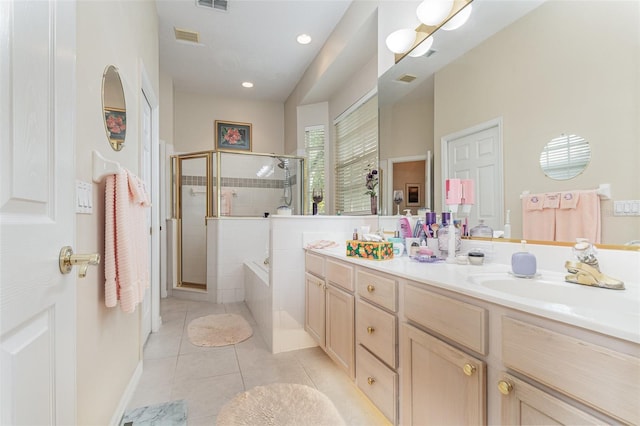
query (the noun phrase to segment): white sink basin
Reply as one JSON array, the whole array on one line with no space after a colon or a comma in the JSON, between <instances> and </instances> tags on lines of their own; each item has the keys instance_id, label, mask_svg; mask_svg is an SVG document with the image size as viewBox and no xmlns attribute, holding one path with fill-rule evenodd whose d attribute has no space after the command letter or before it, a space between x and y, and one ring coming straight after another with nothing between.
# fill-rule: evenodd
<instances>
[{"instance_id":1,"label":"white sink basin","mask_svg":"<svg viewBox=\"0 0 640 426\"><path fill-rule=\"evenodd\" d=\"M570 283L564 281L564 274L550 272L552 273L541 273L539 277L529 279L516 277L508 273L482 273L469 275L468 279L472 284L476 284L491 292L497 292L503 296L522 298L547 304L570 306L572 311L591 310L614 311L632 313L637 313L640 307L640 303L632 296L628 290L616 290L593 287Z\"/></svg>"}]
</instances>

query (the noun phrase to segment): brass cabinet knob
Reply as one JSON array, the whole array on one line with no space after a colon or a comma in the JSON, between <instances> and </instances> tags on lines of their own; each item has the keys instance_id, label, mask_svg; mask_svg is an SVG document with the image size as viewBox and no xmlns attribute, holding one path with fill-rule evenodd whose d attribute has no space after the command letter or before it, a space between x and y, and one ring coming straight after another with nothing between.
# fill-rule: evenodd
<instances>
[{"instance_id":1,"label":"brass cabinet knob","mask_svg":"<svg viewBox=\"0 0 640 426\"><path fill-rule=\"evenodd\" d=\"M509 382L505 380L500 380L498 383L498 388L500 392L504 395L509 395L513 388L513 385Z\"/></svg>"},{"instance_id":2,"label":"brass cabinet knob","mask_svg":"<svg viewBox=\"0 0 640 426\"><path fill-rule=\"evenodd\" d=\"M373 385L375 383L375 379L373 377L369 377L367 378L367 382L369 385Z\"/></svg>"},{"instance_id":3,"label":"brass cabinet knob","mask_svg":"<svg viewBox=\"0 0 640 426\"><path fill-rule=\"evenodd\" d=\"M369 334L373 334L375 330L373 327L369 326L368 328L367 326L367 333Z\"/></svg>"},{"instance_id":4,"label":"brass cabinet knob","mask_svg":"<svg viewBox=\"0 0 640 426\"><path fill-rule=\"evenodd\" d=\"M371 285L368 285L367 287L367 291L370 293L374 292L375 290L375 286Z\"/></svg>"},{"instance_id":5,"label":"brass cabinet knob","mask_svg":"<svg viewBox=\"0 0 640 426\"><path fill-rule=\"evenodd\" d=\"M463 366L463 371L465 375L470 376L471 376L476 372L476 368L474 365L467 363Z\"/></svg>"}]
</instances>

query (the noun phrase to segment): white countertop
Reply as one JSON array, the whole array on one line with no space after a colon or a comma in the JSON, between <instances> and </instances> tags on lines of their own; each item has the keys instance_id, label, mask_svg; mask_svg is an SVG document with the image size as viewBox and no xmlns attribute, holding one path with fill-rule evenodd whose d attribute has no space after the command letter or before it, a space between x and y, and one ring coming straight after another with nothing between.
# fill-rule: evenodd
<instances>
[{"instance_id":1,"label":"white countertop","mask_svg":"<svg viewBox=\"0 0 640 426\"><path fill-rule=\"evenodd\" d=\"M640 344L640 283L625 283L626 290L615 290L592 287L564 282L564 274L539 269L538 282L509 275L510 265L495 263L486 263L482 266L449 264L443 261L434 263L420 263L405 256L383 261L377 261L346 257L344 246L331 249L309 250L315 252L403 278L437 287L515 309ZM489 282L494 280L493 284L503 284L503 289L495 289ZM514 280L512 284L507 280Z\"/></svg>"}]
</instances>

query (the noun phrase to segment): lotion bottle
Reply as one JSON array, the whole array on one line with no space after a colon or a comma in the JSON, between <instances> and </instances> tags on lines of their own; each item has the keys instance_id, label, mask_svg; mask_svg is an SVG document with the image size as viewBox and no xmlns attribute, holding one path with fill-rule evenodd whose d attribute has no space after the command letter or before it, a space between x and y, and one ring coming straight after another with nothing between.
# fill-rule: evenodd
<instances>
[{"instance_id":1,"label":"lotion bottle","mask_svg":"<svg viewBox=\"0 0 640 426\"><path fill-rule=\"evenodd\" d=\"M503 237L506 239L507 239L511 238L511 234L510 215L510 210L507 210L506 215L506 221L505 221Z\"/></svg>"}]
</instances>

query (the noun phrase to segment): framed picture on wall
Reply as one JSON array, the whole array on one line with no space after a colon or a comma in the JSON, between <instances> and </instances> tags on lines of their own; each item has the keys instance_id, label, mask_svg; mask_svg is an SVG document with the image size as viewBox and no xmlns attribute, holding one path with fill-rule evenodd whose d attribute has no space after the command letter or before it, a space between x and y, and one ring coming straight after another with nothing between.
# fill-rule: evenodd
<instances>
[{"instance_id":1,"label":"framed picture on wall","mask_svg":"<svg viewBox=\"0 0 640 426\"><path fill-rule=\"evenodd\" d=\"M215 120L215 147L217 151L246 151L250 152L252 149L252 139L252 123L246 123L225 121Z\"/></svg>"},{"instance_id":2,"label":"framed picture on wall","mask_svg":"<svg viewBox=\"0 0 640 426\"><path fill-rule=\"evenodd\" d=\"M414 206L418 207L423 205L422 194L422 185L418 183L405 183L405 192L407 195L406 202L406 206Z\"/></svg>"}]
</instances>

